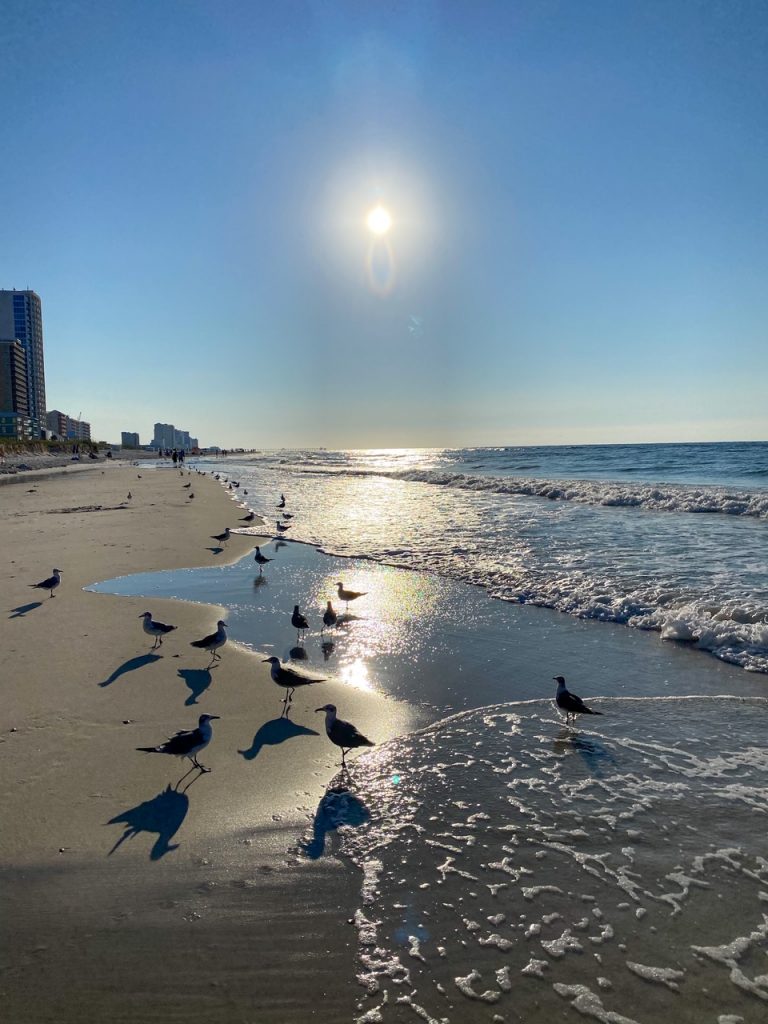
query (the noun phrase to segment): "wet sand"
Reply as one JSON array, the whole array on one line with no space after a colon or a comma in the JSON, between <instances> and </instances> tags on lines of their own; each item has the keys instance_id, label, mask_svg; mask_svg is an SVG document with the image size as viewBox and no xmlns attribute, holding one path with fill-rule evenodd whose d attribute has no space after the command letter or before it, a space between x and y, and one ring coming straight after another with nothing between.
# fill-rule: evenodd
<instances>
[{"instance_id":1,"label":"wet sand","mask_svg":"<svg viewBox=\"0 0 768 1024\"><path fill-rule=\"evenodd\" d=\"M335 834L327 835L322 861L290 853L314 818L338 761L313 707L342 697L346 714L379 741L407 730L412 717L406 708L369 693L350 693L333 682L323 683L321 697L299 693L293 716L300 730L280 725L280 696L254 653L229 642L219 665L207 671L208 657L188 644L212 630L222 610L206 605L100 595L81 589L93 581L149 569L212 565L237 559L252 548L255 538L234 536L221 552L209 536L235 524L241 509L211 479L119 465L36 479L25 476L1 488L4 610L0 633L6 661L0 746L4 827L0 847L4 908L0 987L7 1019L17 1022L82 1020L169 1021L192 1015L205 1022L348 1020L360 993L354 982L355 932L348 924L360 889L355 870L334 856ZM222 716L202 760L213 772L177 785L185 767L173 758L136 752L196 723L201 711ZM145 610L178 627L155 653L138 617ZM54 599L27 585L49 576L54 565L64 572ZM182 486L191 481L195 499Z\"/></svg>"}]
</instances>

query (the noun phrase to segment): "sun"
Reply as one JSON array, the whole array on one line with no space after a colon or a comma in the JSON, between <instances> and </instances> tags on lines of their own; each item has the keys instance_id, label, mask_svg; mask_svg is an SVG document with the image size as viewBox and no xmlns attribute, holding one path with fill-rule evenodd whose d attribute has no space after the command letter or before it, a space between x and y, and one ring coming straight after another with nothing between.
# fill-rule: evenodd
<instances>
[{"instance_id":1,"label":"sun","mask_svg":"<svg viewBox=\"0 0 768 1024\"><path fill-rule=\"evenodd\" d=\"M383 235L387 233L391 227L392 223L392 218L389 212L383 206L379 205L369 211L366 220L367 225L370 231L377 235Z\"/></svg>"}]
</instances>

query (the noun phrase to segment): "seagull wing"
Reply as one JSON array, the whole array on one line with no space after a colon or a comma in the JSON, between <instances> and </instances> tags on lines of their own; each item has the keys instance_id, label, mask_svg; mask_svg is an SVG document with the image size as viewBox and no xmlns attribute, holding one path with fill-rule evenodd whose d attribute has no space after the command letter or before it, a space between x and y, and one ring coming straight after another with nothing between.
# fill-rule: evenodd
<instances>
[{"instance_id":1,"label":"seagull wing","mask_svg":"<svg viewBox=\"0 0 768 1024\"><path fill-rule=\"evenodd\" d=\"M218 634L214 633L202 639L191 642L190 645L200 648L204 648L210 645L217 640Z\"/></svg>"},{"instance_id":2,"label":"seagull wing","mask_svg":"<svg viewBox=\"0 0 768 1024\"><path fill-rule=\"evenodd\" d=\"M334 743L342 747L373 746L374 744L358 731L356 727L351 723L337 718L330 729L330 737Z\"/></svg>"}]
</instances>

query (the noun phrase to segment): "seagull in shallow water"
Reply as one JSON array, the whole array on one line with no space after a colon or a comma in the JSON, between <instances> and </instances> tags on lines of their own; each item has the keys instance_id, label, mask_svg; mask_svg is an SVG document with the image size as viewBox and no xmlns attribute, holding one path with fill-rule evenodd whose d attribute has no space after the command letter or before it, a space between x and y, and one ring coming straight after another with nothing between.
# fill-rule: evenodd
<instances>
[{"instance_id":1,"label":"seagull in shallow water","mask_svg":"<svg viewBox=\"0 0 768 1024\"><path fill-rule=\"evenodd\" d=\"M584 704L581 698L569 691L566 687L564 676L552 677L557 683L557 691L555 700L558 708L566 712L566 723L569 723L573 718L574 722L577 714L601 715L604 713L590 709Z\"/></svg>"},{"instance_id":2,"label":"seagull in shallow water","mask_svg":"<svg viewBox=\"0 0 768 1024\"><path fill-rule=\"evenodd\" d=\"M48 590L51 598L55 597L54 590L61 584L60 576L62 571L55 567L52 571L53 575L50 577L38 583L29 585L32 588Z\"/></svg>"},{"instance_id":3,"label":"seagull in shallow water","mask_svg":"<svg viewBox=\"0 0 768 1024\"><path fill-rule=\"evenodd\" d=\"M256 545L255 550L254 560L259 566L260 574L262 573L264 565L274 560L265 556L260 552L260 547Z\"/></svg>"},{"instance_id":4,"label":"seagull in shallow water","mask_svg":"<svg viewBox=\"0 0 768 1024\"><path fill-rule=\"evenodd\" d=\"M151 612L147 611L138 616L144 620L143 625L144 632L155 638L155 643L152 649L155 649L162 644L164 635L178 628L173 625L169 625L152 619Z\"/></svg>"},{"instance_id":5,"label":"seagull in shallow water","mask_svg":"<svg viewBox=\"0 0 768 1024\"><path fill-rule=\"evenodd\" d=\"M346 590L342 582L337 582L337 591L339 599L345 602L347 609L350 601L352 601L362 596L366 596L366 592L357 592L350 590Z\"/></svg>"},{"instance_id":6,"label":"seagull in shallow water","mask_svg":"<svg viewBox=\"0 0 768 1024\"><path fill-rule=\"evenodd\" d=\"M276 507L280 509L284 508L286 504L286 500L284 495L282 493L281 496L280 501Z\"/></svg>"},{"instance_id":7,"label":"seagull in shallow water","mask_svg":"<svg viewBox=\"0 0 768 1024\"><path fill-rule=\"evenodd\" d=\"M290 526L279 523L281 522L276 522L276 529L278 534L282 534L286 532L290 529Z\"/></svg>"},{"instance_id":8,"label":"seagull in shallow water","mask_svg":"<svg viewBox=\"0 0 768 1024\"><path fill-rule=\"evenodd\" d=\"M191 642L190 645L210 652L212 656L211 666L215 660L220 660L220 655L216 653L219 648L223 646L227 641L227 637L225 629L227 624L220 619L217 623L217 632L198 640Z\"/></svg>"},{"instance_id":9,"label":"seagull in shallow water","mask_svg":"<svg viewBox=\"0 0 768 1024\"><path fill-rule=\"evenodd\" d=\"M298 605L294 606L291 622L293 626L297 631L297 639L300 640L302 633L309 629L309 624L305 616L300 613Z\"/></svg>"},{"instance_id":10,"label":"seagull in shallow water","mask_svg":"<svg viewBox=\"0 0 768 1024\"><path fill-rule=\"evenodd\" d=\"M342 767L346 768L345 753L352 749L363 746L374 746L375 744L360 733L354 725L349 722L337 718L337 710L335 705L327 704L320 708L316 709L316 712L325 711L326 715L326 732L331 742L340 747L342 751Z\"/></svg>"},{"instance_id":11,"label":"seagull in shallow water","mask_svg":"<svg viewBox=\"0 0 768 1024\"><path fill-rule=\"evenodd\" d=\"M207 772L211 770L198 763L197 754L208 745L212 737L212 727L209 723L221 716L202 714L199 719L198 727L193 730L178 732L164 743L154 747L143 747L135 749L144 752L154 752L189 758L195 767L202 772Z\"/></svg>"},{"instance_id":12,"label":"seagull in shallow water","mask_svg":"<svg viewBox=\"0 0 768 1024\"><path fill-rule=\"evenodd\" d=\"M321 629L321 633L325 627L330 628L337 623L337 614L333 608L330 599L327 603L327 607L323 614L323 626Z\"/></svg>"},{"instance_id":13,"label":"seagull in shallow water","mask_svg":"<svg viewBox=\"0 0 768 1024\"><path fill-rule=\"evenodd\" d=\"M267 659L263 659L264 663L271 663L270 673L272 681L286 690L284 702L287 706L291 702L295 688L325 681L325 677L315 677L286 666L282 665L277 657L273 656Z\"/></svg>"},{"instance_id":14,"label":"seagull in shallow water","mask_svg":"<svg viewBox=\"0 0 768 1024\"><path fill-rule=\"evenodd\" d=\"M224 533L217 535L211 535L211 539L216 540L220 544L225 544L228 540L230 536L230 528L226 526Z\"/></svg>"}]
</instances>

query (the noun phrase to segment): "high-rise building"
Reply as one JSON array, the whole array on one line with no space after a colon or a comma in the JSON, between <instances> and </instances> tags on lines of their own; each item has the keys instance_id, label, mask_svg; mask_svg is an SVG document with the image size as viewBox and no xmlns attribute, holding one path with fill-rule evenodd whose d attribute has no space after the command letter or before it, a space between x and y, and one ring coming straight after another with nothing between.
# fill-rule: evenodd
<instances>
[{"instance_id":1,"label":"high-rise building","mask_svg":"<svg viewBox=\"0 0 768 1024\"><path fill-rule=\"evenodd\" d=\"M36 435L30 416L27 387L26 355L22 344L15 339L0 341L0 437L12 437L18 439L28 439Z\"/></svg>"},{"instance_id":2,"label":"high-rise building","mask_svg":"<svg viewBox=\"0 0 768 1024\"><path fill-rule=\"evenodd\" d=\"M32 290L0 290L0 338L19 340L25 351L29 415L36 427L38 434L42 434L46 419L46 403L41 302L39 296Z\"/></svg>"},{"instance_id":3,"label":"high-rise building","mask_svg":"<svg viewBox=\"0 0 768 1024\"><path fill-rule=\"evenodd\" d=\"M154 423L153 447L161 449L172 449L175 445L174 437L175 431L173 424L159 423Z\"/></svg>"},{"instance_id":4,"label":"high-rise building","mask_svg":"<svg viewBox=\"0 0 768 1024\"><path fill-rule=\"evenodd\" d=\"M140 448L140 440L138 432L121 432L121 444L123 448Z\"/></svg>"},{"instance_id":5,"label":"high-rise building","mask_svg":"<svg viewBox=\"0 0 768 1024\"><path fill-rule=\"evenodd\" d=\"M73 418L58 410L50 410L46 416L46 423L49 430L60 438L69 440L86 441L91 441L91 426L88 422Z\"/></svg>"}]
</instances>

